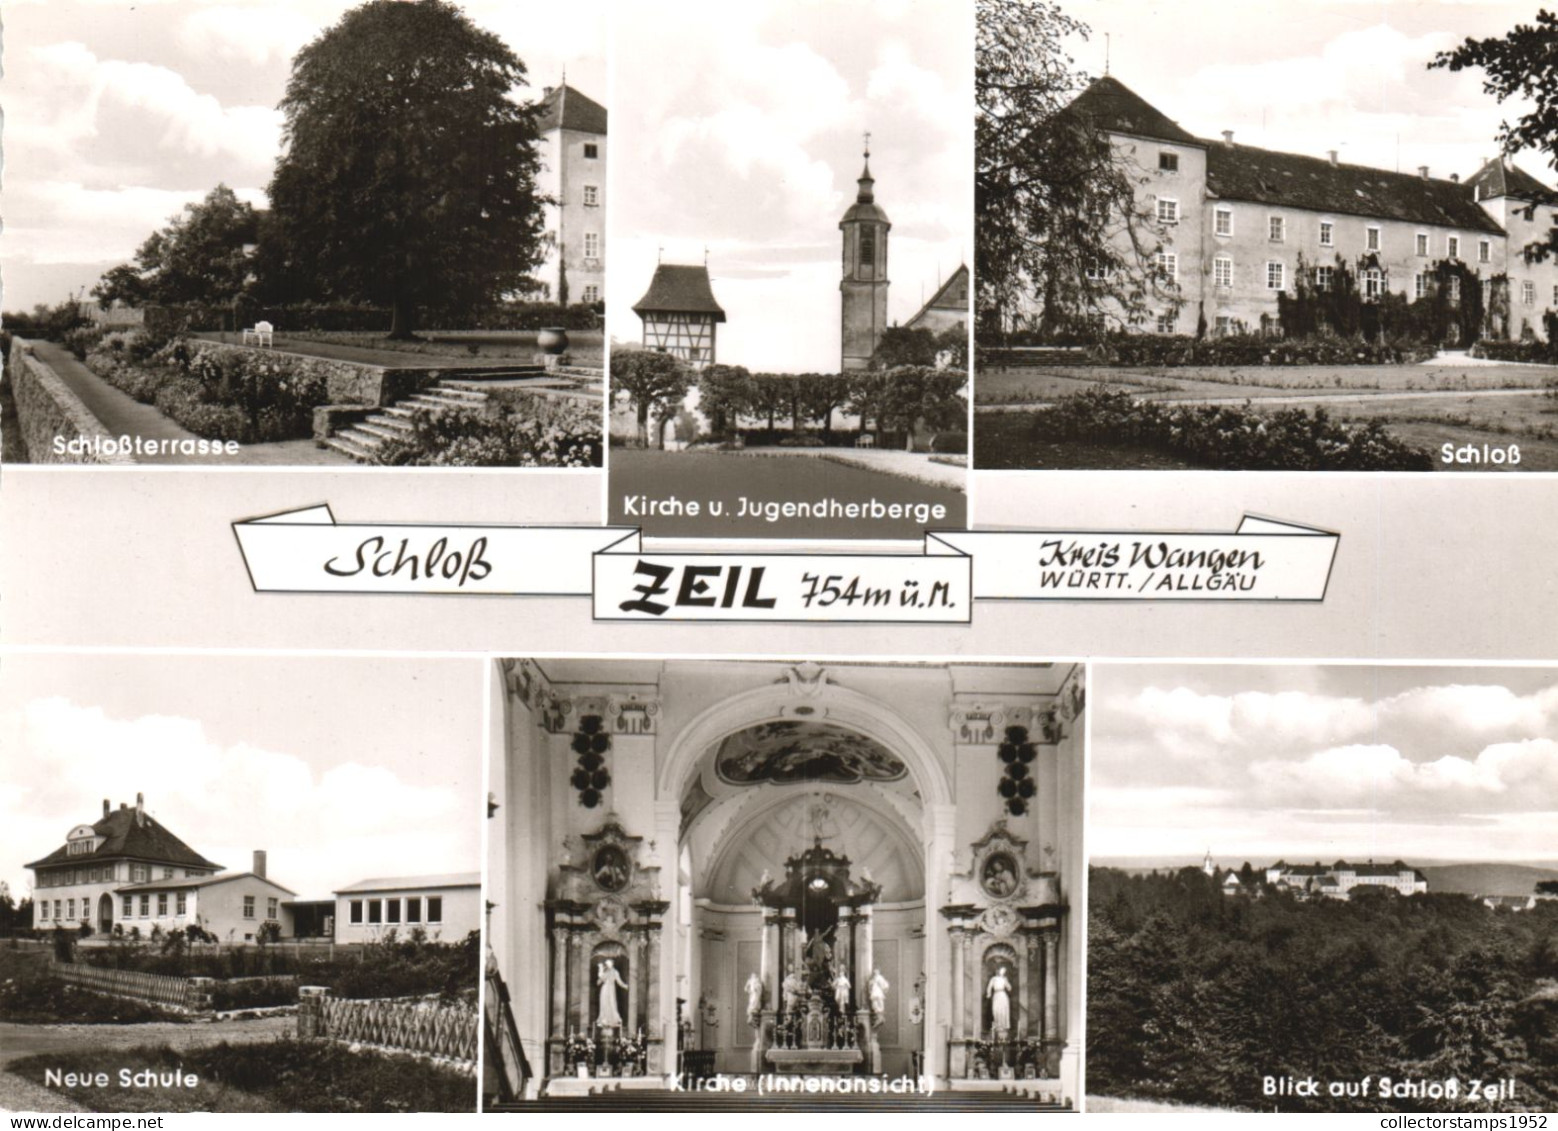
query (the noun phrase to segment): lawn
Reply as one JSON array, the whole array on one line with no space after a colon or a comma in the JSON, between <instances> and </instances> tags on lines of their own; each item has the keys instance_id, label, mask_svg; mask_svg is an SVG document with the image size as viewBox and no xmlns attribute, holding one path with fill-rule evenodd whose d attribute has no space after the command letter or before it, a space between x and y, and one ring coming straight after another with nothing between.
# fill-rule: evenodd
<instances>
[{"instance_id":1,"label":"lawn","mask_svg":"<svg viewBox=\"0 0 1558 1131\"><path fill-rule=\"evenodd\" d=\"M608 457L611 523L642 526L647 536L842 539L919 539L925 529L960 528L966 524L966 497L961 492L821 459L807 459L718 452L669 452L613 448ZM927 516L922 523L913 516L896 519L854 519L839 517L769 519L750 513L752 504L814 502L833 499L845 504L875 501L884 505L919 505ZM627 502L638 495L657 500L697 501L701 512L696 516L645 516L631 513ZM941 517L930 516L928 509L939 505L945 509ZM741 516L744 498L749 512Z\"/></svg>"},{"instance_id":2,"label":"lawn","mask_svg":"<svg viewBox=\"0 0 1558 1131\"><path fill-rule=\"evenodd\" d=\"M1172 399L1179 397L1260 397L1312 393L1444 391L1491 389L1541 389L1547 382L1558 379L1558 368L1532 365L1393 365L1344 367L1319 366L1064 367L1033 367L991 368L975 375L975 404L1019 404L1043 401L1099 385Z\"/></svg>"},{"instance_id":3,"label":"lawn","mask_svg":"<svg viewBox=\"0 0 1558 1131\"><path fill-rule=\"evenodd\" d=\"M32 1055L9 1064L7 1071L42 1087L48 1068L83 1074L107 1073L109 1085L61 1086L50 1088L95 1112L470 1112L476 1109L475 1077L411 1057L351 1049L338 1043L283 1038L271 1041L174 1049L167 1045L115 1050L82 1049L65 1059L56 1054ZM192 1074L197 1083L168 1086L162 1082L176 1075L181 1080ZM135 1077L141 1072L151 1072L151 1086L134 1086ZM133 1086L121 1086L121 1073L128 1071Z\"/></svg>"}]
</instances>

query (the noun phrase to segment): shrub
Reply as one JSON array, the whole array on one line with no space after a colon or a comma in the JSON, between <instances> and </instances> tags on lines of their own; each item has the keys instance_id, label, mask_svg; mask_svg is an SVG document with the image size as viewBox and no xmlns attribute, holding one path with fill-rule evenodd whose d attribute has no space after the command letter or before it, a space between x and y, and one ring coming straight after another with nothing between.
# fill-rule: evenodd
<instances>
[{"instance_id":1,"label":"shrub","mask_svg":"<svg viewBox=\"0 0 1558 1131\"><path fill-rule=\"evenodd\" d=\"M1294 407L1269 414L1232 406L1188 406L1138 401L1129 393L1094 390L1072 395L1034 414L1030 434L1039 441L1074 440L1144 448L1178 456L1204 468L1252 470L1366 470L1431 471L1433 455L1427 450L1409 445L1390 437L1382 420L1354 423L1332 420L1323 407L1309 412Z\"/></svg>"},{"instance_id":2,"label":"shrub","mask_svg":"<svg viewBox=\"0 0 1558 1131\"><path fill-rule=\"evenodd\" d=\"M930 450L934 453L955 454L966 454L968 449L968 437L966 432L947 432L940 433L933 437Z\"/></svg>"},{"instance_id":3,"label":"shrub","mask_svg":"<svg viewBox=\"0 0 1558 1131\"><path fill-rule=\"evenodd\" d=\"M1402 345L1325 335L1299 339L1274 338L1258 334L1237 334L1201 339L1185 336L1116 335L1089 346L1085 352L1090 363L1118 366L1259 365L1367 365L1417 362L1435 356L1436 348L1424 345Z\"/></svg>"},{"instance_id":4,"label":"shrub","mask_svg":"<svg viewBox=\"0 0 1558 1131\"><path fill-rule=\"evenodd\" d=\"M61 339L61 344L79 360L84 360L91 350L104 340L106 332L103 328L91 325L81 325L65 331Z\"/></svg>"},{"instance_id":5,"label":"shrub","mask_svg":"<svg viewBox=\"0 0 1558 1131\"><path fill-rule=\"evenodd\" d=\"M1541 364L1558 364L1558 344L1552 341L1524 340L1516 342L1483 339L1469 351L1475 357L1504 361Z\"/></svg>"},{"instance_id":6,"label":"shrub","mask_svg":"<svg viewBox=\"0 0 1558 1131\"><path fill-rule=\"evenodd\" d=\"M211 986L212 1009L220 1011L261 1008L295 1004L298 999L298 981L296 976L281 976L215 981Z\"/></svg>"},{"instance_id":7,"label":"shrub","mask_svg":"<svg viewBox=\"0 0 1558 1131\"><path fill-rule=\"evenodd\" d=\"M823 440L814 434L806 433L785 436L778 441L778 446L797 448L812 448L825 446Z\"/></svg>"}]
</instances>

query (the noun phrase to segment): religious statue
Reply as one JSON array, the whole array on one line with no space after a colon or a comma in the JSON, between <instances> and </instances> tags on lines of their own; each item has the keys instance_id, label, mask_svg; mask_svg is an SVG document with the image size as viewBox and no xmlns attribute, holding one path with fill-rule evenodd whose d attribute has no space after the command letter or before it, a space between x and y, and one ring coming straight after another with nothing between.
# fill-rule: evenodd
<instances>
[{"instance_id":1,"label":"religious statue","mask_svg":"<svg viewBox=\"0 0 1558 1131\"><path fill-rule=\"evenodd\" d=\"M1013 987L1007 975L1008 968L1004 964L989 978L986 988L986 996L991 1002L992 1029L994 1038L998 1040L1004 1040L1011 1027L1010 996Z\"/></svg>"},{"instance_id":2,"label":"religious statue","mask_svg":"<svg viewBox=\"0 0 1558 1131\"><path fill-rule=\"evenodd\" d=\"M597 1025L604 1028L617 1028L621 1026L622 1020L618 1005L617 996L618 989L626 989L627 985L615 967L613 958L606 958L598 970L597 981L599 989L599 1004L597 1018Z\"/></svg>"},{"instance_id":3,"label":"religious statue","mask_svg":"<svg viewBox=\"0 0 1558 1131\"><path fill-rule=\"evenodd\" d=\"M833 980L834 997L836 1006L840 1014L847 1014L851 987L851 982L844 967L840 965Z\"/></svg>"},{"instance_id":4,"label":"religious statue","mask_svg":"<svg viewBox=\"0 0 1558 1131\"><path fill-rule=\"evenodd\" d=\"M791 1014L799 1009L801 999L806 990L805 981L796 970L792 969L783 980L782 985L784 1009L787 1014Z\"/></svg>"},{"instance_id":5,"label":"religious statue","mask_svg":"<svg viewBox=\"0 0 1558 1131\"><path fill-rule=\"evenodd\" d=\"M872 975L868 983L868 994L872 1013L879 1018L886 1015L886 994L891 985L879 969L874 968Z\"/></svg>"},{"instance_id":6,"label":"religious statue","mask_svg":"<svg viewBox=\"0 0 1558 1131\"><path fill-rule=\"evenodd\" d=\"M763 994L763 985L760 975L753 971L744 985L747 996L747 1014L749 1018L754 1019L759 1016L761 1010Z\"/></svg>"}]
</instances>

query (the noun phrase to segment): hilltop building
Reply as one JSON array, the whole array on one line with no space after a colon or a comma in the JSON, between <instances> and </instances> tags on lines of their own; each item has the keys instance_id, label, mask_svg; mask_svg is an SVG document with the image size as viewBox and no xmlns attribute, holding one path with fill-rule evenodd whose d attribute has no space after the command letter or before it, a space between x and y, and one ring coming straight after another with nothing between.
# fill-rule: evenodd
<instances>
[{"instance_id":1,"label":"hilltop building","mask_svg":"<svg viewBox=\"0 0 1558 1131\"><path fill-rule=\"evenodd\" d=\"M1490 159L1469 179L1432 177L1426 166L1407 174L1341 162L1335 150L1320 158L1236 144L1231 130L1219 140L1198 139L1112 76L1093 82L1069 107L1104 132L1139 184L1136 204L1167 233L1154 266L1177 293L1177 303L1164 300L1141 330L1193 335L1203 318L1209 334L1277 328L1278 294L1294 291L1299 276L1319 291L1331 290L1339 265L1350 271L1365 302L1391 291L1416 300L1434 291L1439 264L1463 265L1482 285L1489 333L1501 338L1544 333L1543 314L1558 307L1558 260L1526 262L1525 246L1543 239L1558 217L1558 194L1503 158ZM1450 278L1450 303L1459 304L1458 278Z\"/></svg>"},{"instance_id":2,"label":"hilltop building","mask_svg":"<svg viewBox=\"0 0 1558 1131\"><path fill-rule=\"evenodd\" d=\"M1344 860L1338 860L1331 865L1289 865L1283 860L1265 869L1266 882L1275 887L1334 898L1348 898L1353 891L1360 889L1390 890L1402 895L1422 894L1428 891L1428 881L1421 872L1399 860L1383 865L1376 865L1372 860L1365 864L1350 864Z\"/></svg>"},{"instance_id":3,"label":"hilltop building","mask_svg":"<svg viewBox=\"0 0 1558 1131\"><path fill-rule=\"evenodd\" d=\"M539 273L545 289L538 297L561 304L598 302L603 299L605 275L604 237L606 228L607 109L564 82L555 88L547 87L537 109L542 171L538 186L554 203L546 205L545 224L549 245Z\"/></svg>"}]
</instances>

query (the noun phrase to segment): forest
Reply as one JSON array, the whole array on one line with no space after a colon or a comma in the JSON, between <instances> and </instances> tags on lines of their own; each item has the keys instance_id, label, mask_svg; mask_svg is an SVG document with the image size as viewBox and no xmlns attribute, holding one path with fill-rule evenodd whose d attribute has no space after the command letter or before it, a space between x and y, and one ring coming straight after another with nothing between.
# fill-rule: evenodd
<instances>
[{"instance_id":1,"label":"forest","mask_svg":"<svg viewBox=\"0 0 1558 1131\"><path fill-rule=\"evenodd\" d=\"M1308 899L1265 887L1259 897L1223 895L1215 879L1196 868L1136 876L1110 867L1090 870L1086 1079L1090 1094L1267 1111L1549 1111L1558 1106L1558 901L1542 902L1529 911L1491 910L1472 896L1444 894L1355 893L1350 900ZM1314 1082L1310 1095L1273 1094L1267 1079ZM1473 1094L1514 1078L1513 1093ZM1381 1079L1390 1079L1395 1096L1380 1096Z\"/></svg>"}]
</instances>

